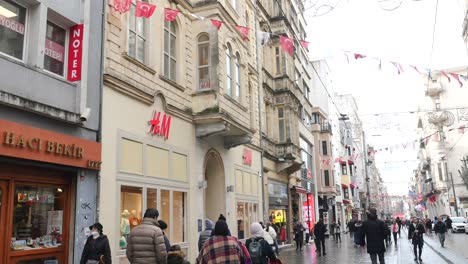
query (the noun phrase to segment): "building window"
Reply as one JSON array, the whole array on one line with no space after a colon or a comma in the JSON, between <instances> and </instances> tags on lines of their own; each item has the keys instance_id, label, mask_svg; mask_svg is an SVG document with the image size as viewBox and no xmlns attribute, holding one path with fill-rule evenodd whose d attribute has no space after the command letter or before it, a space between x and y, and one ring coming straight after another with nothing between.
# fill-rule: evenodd
<instances>
[{"instance_id":1,"label":"building window","mask_svg":"<svg viewBox=\"0 0 468 264\"><path fill-rule=\"evenodd\" d=\"M311 124L311 117L305 110L304 113L304 123L306 126L310 126Z\"/></svg>"},{"instance_id":2,"label":"building window","mask_svg":"<svg viewBox=\"0 0 468 264\"><path fill-rule=\"evenodd\" d=\"M310 91L308 85L307 87L305 80L303 83L303 89L304 95L307 100L309 100Z\"/></svg>"},{"instance_id":3,"label":"building window","mask_svg":"<svg viewBox=\"0 0 468 264\"><path fill-rule=\"evenodd\" d=\"M133 228L141 223L142 217L147 208L156 208L160 213L160 219L168 224L168 229L164 232L171 242L175 244L185 242L186 238L186 221L187 193L185 192L165 189L137 187L133 186L121 186L120 205L121 214L120 225L120 232L121 236L119 242L121 249L125 249L128 235ZM143 207L142 200L146 200L146 208Z\"/></svg>"},{"instance_id":4,"label":"building window","mask_svg":"<svg viewBox=\"0 0 468 264\"><path fill-rule=\"evenodd\" d=\"M345 199L349 199L349 192L348 188L342 188L344 197Z\"/></svg>"},{"instance_id":5,"label":"building window","mask_svg":"<svg viewBox=\"0 0 468 264\"><path fill-rule=\"evenodd\" d=\"M258 205L254 203L242 202L237 202L237 221L238 239L242 239L249 238L250 236L250 228L251 224L258 221L257 211Z\"/></svg>"},{"instance_id":6,"label":"building window","mask_svg":"<svg viewBox=\"0 0 468 264\"><path fill-rule=\"evenodd\" d=\"M23 60L25 39L26 8L23 7L13 2L6 0L0 0L0 52L20 60Z\"/></svg>"},{"instance_id":7,"label":"building window","mask_svg":"<svg viewBox=\"0 0 468 264\"><path fill-rule=\"evenodd\" d=\"M128 46L128 55L145 64L145 58L146 28L146 23L144 17L136 17L135 15L136 5L135 1L132 1L131 10L129 17Z\"/></svg>"},{"instance_id":8,"label":"building window","mask_svg":"<svg viewBox=\"0 0 468 264\"><path fill-rule=\"evenodd\" d=\"M349 170L350 176L353 176L353 165L349 165Z\"/></svg>"},{"instance_id":9,"label":"building window","mask_svg":"<svg viewBox=\"0 0 468 264\"><path fill-rule=\"evenodd\" d=\"M355 196L354 192L355 194L354 189L355 188L351 188L351 196L353 197Z\"/></svg>"},{"instance_id":10,"label":"building window","mask_svg":"<svg viewBox=\"0 0 468 264\"><path fill-rule=\"evenodd\" d=\"M320 117L318 113L313 113L312 116L312 124L320 124Z\"/></svg>"},{"instance_id":11,"label":"building window","mask_svg":"<svg viewBox=\"0 0 468 264\"><path fill-rule=\"evenodd\" d=\"M342 175L347 175L348 174L347 171L347 165L345 164L341 164Z\"/></svg>"},{"instance_id":12,"label":"building window","mask_svg":"<svg viewBox=\"0 0 468 264\"><path fill-rule=\"evenodd\" d=\"M175 22L168 21L164 21L164 76L175 82L176 80L176 35L176 29Z\"/></svg>"},{"instance_id":13,"label":"building window","mask_svg":"<svg viewBox=\"0 0 468 264\"><path fill-rule=\"evenodd\" d=\"M280 47L275 47L275 57L276 73L277 75L282 73L282 57L280 49Z\"/></svg>"},{"instance_id":14,"label":"building window","mask_svg":"<svg viewBox=\"0 0 468 264\"><path fill-rule=\"evenodd\" d=\"M331 186L330 179L329 170L325 170L323 171L324 173L324 182L326 187L327 187Z\"/></svg>"},{"instance_id":15,"label":"building window","mask_svg":"<svg viewBox=\"0 0 468 264\"><path fill-rule=\"evenodd\" d=\"M235 92L233 96L237 101L239 101L240 95L241 86L240 83L240 64L239 59L240 61L240 56L237 52L235 59Z\"/></svg>"},{"instance_id":16,"label":"building window","mask_svg":"<svg viewBox=\"0 0 468 264\"><path fill-rule=\"evenodd\" d=\"M209 36L205 34L201 35L198 39L198 69L199 85L199 89L203 90L204 89L211 89L210 80L209 67L210 69L209 60Z\"/></svg>"},{"instance_id":17,"label":"building window","mask_svg":"<svg viewBox=\"0 0 468 264\"><path fill-rule=\"evenodd\" d=\"M279 141L281 142L285 142L289 139L290 135L289 119L285 109L284 107L279 107L277 108L278 112L278 117L279 137Z\"/></svg>"},{"instance_id":18,"label":"building window","mask_svg":"<svg viewBox=\"0 0 468 264\"><path fill-rule=\"evenodd\" d=\"M438 170L439 180L442 181L443 181L443 177L442 164L440 163L437 164Z\"/></svg>"},{"instance_id":19,"label":"building window","mask_svg":"<svg viewBox=\"0 0 468 264\"><path fill-rule=\"evenodd\" d=\"M64 75L65 51L66 34L66 30L48 21L47 23L46 34L45 48L44 57L44 69L55 74L62 76Z\"/></svg>"},{"instance_id":20,"label":"building window","mask_svg":"<svg viewBox=\"0 0 468 264\"><path fill-rule=\"evenodd\" d=\"M14 203L12 222L13 226L12 237L15 242L12 242L12 250L23 250L26 248L30 250L38 250L50 247L61 247L69 226L64 227L64 222L65 217L64 213L67 197L67 189L63 186L41 185L33 185L19 184L15 186ZM27 243L35 244L35 247L27 247ZM44 243L39 243L39 240Z\"/></svg>"},{"instance_id":21,"label":"building window","mask_svg":"<svg viewBox=\"0 0 468 264\"><path fill-rule=\"evenodd\" d=\"M328 154L328 148L327 150L328 146L327 141L322 141L322 155L327 156Z\"/></svg>"},{"instance_id":22,"label":"building window","mask_svg":"<svg viewBox=\"0 0 468 264\"><path fill-rule=\"evenodd\" d=\"M228 47L226 49L226 91L228 95L231 95L232 93L232 77L231 60L232 62L231 51L229 44Z\"/></svg>"},{"instance_id":23,"label":"building window","mask_svg":"<svg viewBox=\"0 0 468 264\"><path fill-rule=\"evenodd\" d=\"M302 150L301 152L301 156L303 163L304 161L305 168L311 171L313 170L312 167L312 145L307 141L301 137L300 138L299 143Z\"/></svg>"}]
</instances>

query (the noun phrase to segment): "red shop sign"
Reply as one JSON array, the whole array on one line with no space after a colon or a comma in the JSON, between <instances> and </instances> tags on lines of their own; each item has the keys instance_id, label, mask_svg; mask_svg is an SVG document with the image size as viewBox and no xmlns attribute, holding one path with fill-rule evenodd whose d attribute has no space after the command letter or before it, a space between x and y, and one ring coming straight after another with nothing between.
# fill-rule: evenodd
<instances>
[{"instance_id":1,"label":"red shop sign","mask_svg":"<svg viewBox=\"0 0 468 264\"><path fill-rule=\"evenodd\" d=\"M84 32L83 31L83 24L79 24L74 26L70 28L70 36L68 58L68 69L67 80L72 82L81 80L82 57L83 37Z\"/></svg>"},{"instance_id":2,"label":"red shop sign","mask_svg":"<svg viewBox=\"0 0 468 264\"><path fill-rule=\"evenodd\" d=\"M252 166L252 150L248 149L244 149L243 159L243 163L250 166L251 164Z\"/></svg>"},{"instance_id":3,"label":"red shop sign","mask_svg":"<svg viewBox=\"0 0 468 264\"><path fill-rule=\"evenodd\" d=\"M149 130L148 132L152 135L156 135L164 137L166 140L169 138L170 132L171 120L171 116L162 113L157 111L153 111L152 119L148 122L149 126Z\"/></svg>"}]
</instances>

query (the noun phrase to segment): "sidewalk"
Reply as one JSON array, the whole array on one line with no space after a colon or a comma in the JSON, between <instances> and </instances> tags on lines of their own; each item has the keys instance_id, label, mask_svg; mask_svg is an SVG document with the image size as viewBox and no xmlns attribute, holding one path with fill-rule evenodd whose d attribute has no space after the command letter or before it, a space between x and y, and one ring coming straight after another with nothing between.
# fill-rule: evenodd
<instances>
[{"instance_id":1,"label":"sidewalk","mask_svg":"<svg viewBox=\"0 0 468 264\"><path fill-rule=\"evenodd\" d=\"M453 264L464 263L468 263L468 259L467 259L453 251L453 250L447 247L442 248L437 237L434 232L432 235L427 235L424 237L424 241L427 246L433 250L442 258L448 263Z\"/></svg>"}]
</instances>

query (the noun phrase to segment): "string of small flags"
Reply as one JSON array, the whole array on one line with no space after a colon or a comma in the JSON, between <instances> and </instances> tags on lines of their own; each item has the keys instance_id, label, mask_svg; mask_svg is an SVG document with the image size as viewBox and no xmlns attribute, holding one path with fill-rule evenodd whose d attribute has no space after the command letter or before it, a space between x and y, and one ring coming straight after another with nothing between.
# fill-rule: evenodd
<instances>
[{"instance_id":1,"label":"string of small flags","mask_svg":"<svg viewBox=\"0 0 468 264\"><path fill-rule=\"evenodd\" d=\"M369 57L366 55L357 53L353 53L348 51L344 51L348 64L350 63L349 57L351 54L354 58L356 60L368 58L378 61L378 67L380 71L382 67L382 61L386 61L388 63L393 65L399 75L405 71L404 66L407 68L411 68L419 74L430 77L431 73L429 69L424 69L424 72L421 72L417 66L413 65L399 63L399 62L383 60L384 59L373 57ZM449 83L451 82L452 78L456 80L460 86L460 88L463 87L463 81L468 81L468 74L464 75L456 73L448 72L441 70L440 69L439 73L446 77Z\"/></svg>"},{"instance_id":2,"label":"string of small flags","mask_svg":"<svg viewBox=\"0 0 468 264\"><path fill-rule=\"evenodd\" d=\"M258 31L257 38L261 45L265 45L272 36L279 36L282 49L291 56L294 54L295 38L263 31ZM135 7L135 16L149 18L153 15L157 7L153 4L137 0ZM124 13L128 12L131 8L132 0L114 0L113 7L115 12ZM171 22L175 20L180 11L169 8L164 8L164 19ZM234 25L242 37L243 41L248 41L248 38L251 28L239 25ZM210 19L211 24L219 31L225 22L214 19ZM308 50L309 42L302 40L296 40L304 49ZM199 20L205 20L206 18L197 14L189 13L190 16Z\"/></svg>"}]
</instances>

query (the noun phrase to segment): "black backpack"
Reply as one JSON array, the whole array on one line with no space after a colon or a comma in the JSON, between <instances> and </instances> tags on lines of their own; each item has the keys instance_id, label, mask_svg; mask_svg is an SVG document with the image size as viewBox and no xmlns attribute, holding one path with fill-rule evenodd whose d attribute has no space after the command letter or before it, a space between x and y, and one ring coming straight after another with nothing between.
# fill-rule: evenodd
<instances>
[{"instance_id":1,"label":"black backpack","mask_svg":"<svg viewBox=\"0 0 468 264\"><path fill-rule=\"evenodd\" d=\"M252 262L252 264L264 264L265 262L265 257L263 253L262 242L265 239L261 238L252 238L252 240L248 247L248 249Z\"/></svg>"}]
</instances>

